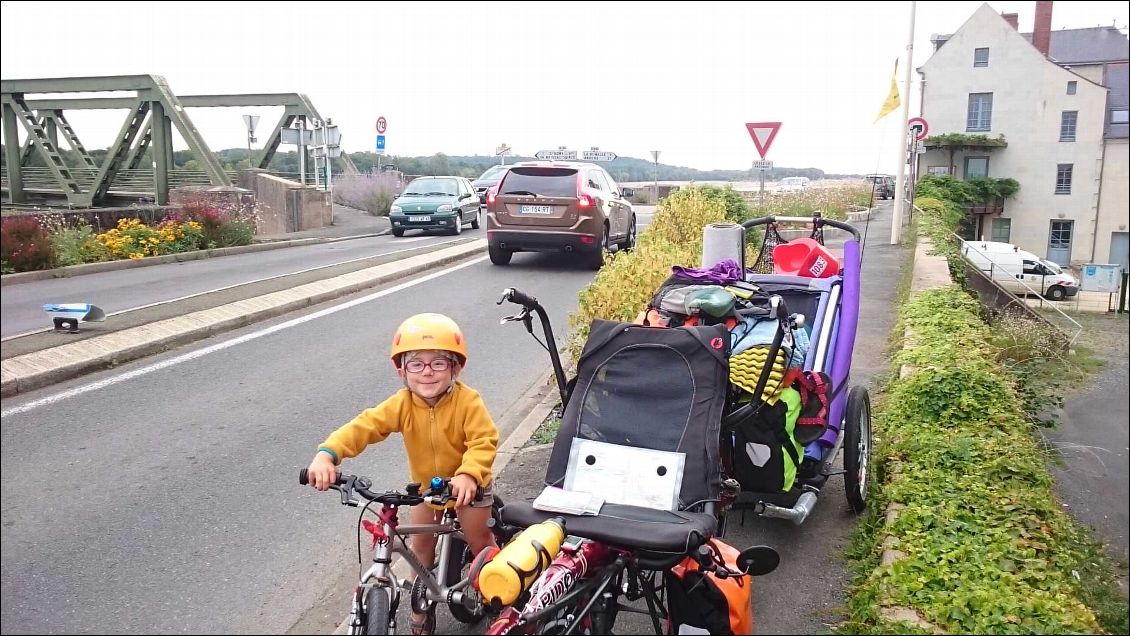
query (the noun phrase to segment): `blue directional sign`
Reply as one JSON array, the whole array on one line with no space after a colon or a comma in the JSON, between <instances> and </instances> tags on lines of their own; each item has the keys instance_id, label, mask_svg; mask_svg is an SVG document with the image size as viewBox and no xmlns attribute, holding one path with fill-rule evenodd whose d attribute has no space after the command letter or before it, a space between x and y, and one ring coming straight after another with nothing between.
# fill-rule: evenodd
<instances>
[{"instance_id":1,"label":"blue directional sign","mask_svg":"<svg viewBox=\"0 0 1130 636\"><path fill-rule=\"evenodd\" d=\"M385 135L376 135L376 153L385 153L386 139Z\"/></svg>"}]
</instances>

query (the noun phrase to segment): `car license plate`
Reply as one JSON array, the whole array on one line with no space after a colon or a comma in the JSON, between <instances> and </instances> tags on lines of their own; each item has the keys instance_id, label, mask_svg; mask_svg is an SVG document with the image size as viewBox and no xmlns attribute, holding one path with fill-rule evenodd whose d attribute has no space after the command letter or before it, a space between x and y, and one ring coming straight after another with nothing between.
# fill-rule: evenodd
<instances>
[{"instance_id":1,"label":"car license plate","mask_svg":"<svg viewBox=\"0 0 1130 636\"><path fill-rule=\"evenodd\" d=\"M554 206L538 205L522 205L520 208L520 214L539 215L552 215L554 211Z\"/></svg>"},{"instance_id":2,"label":"car license plate","mask_svg":"<svg viewBox=\"0 0 1130 636\"><path fill-rule=\"evenodd\" d=\"M431 221L431 216L409 216L409 222L427 222Z\"/></svg>"}]
</instances>

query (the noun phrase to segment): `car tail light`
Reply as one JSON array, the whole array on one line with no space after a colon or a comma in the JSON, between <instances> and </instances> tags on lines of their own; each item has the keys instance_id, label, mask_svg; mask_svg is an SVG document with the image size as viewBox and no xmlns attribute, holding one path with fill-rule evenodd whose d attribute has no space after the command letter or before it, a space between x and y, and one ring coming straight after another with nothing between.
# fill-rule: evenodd
<instances>
[{"instance_id":1,"label":"car tail light","mask_svg":"<svg viewBox=\"0 0 1130 636\"><path fill-rule=\"evenodd\" d=\"M494 187L488 190L487 197L487 204L494 204L496 200L497 192L497 187Z\"/></svg>"},{"instance_id":2,"label":"car tail light","mask_svg":"<svg viewBox=\"0 0 1130 636\"><path fill-rule=\"evenodd\" d=\"M585 235L580 237L580 243L590 245L595 243L595 239L593 236L589 236Z\"/></svg>"},{"instance_id":3,"label":"car tail light","mask_svg":"<svg viewBox=\"0 0 1130 636\"><path fill-rule=\"evenodd\" d=\"M578 194L578 203L579 207L583 208L587 208L593 206L593 201L591 197L586 194Z\"/></svg>"}]
</instances>

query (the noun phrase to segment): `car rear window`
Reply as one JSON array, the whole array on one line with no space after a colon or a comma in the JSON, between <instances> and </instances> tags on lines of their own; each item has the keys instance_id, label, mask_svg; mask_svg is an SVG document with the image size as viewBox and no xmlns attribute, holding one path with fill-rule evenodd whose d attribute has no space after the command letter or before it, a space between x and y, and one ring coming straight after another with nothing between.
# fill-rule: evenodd
<instances>
[{"instance_id":1,"label":"car rear window","mask_svg":"<svg viewBox=\"0 0 1130 636\"><path fill-rule=\"evenodd\" d=\"M532 193L538 195L550 197L575 197L577 193L577 170L572 168L518 167L514 167L509 170L499 189L499 194L519 194Z\"/></svg>"}]
</instances>

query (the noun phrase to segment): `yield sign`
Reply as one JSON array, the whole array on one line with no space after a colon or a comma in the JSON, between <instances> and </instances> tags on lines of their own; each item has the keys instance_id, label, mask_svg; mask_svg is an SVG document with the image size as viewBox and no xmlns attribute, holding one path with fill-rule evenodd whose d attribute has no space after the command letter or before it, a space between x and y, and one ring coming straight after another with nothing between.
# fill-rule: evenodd
<instances>
[{"instance_id":1,"label":"yield sign","mask_svg":"<svg viewBox=\"0 0 1130 636\"><path fill-rule=\"evenodd\" d=\"M764 159L781 125L781 122L762 122L760 123L745 123L746 127L762 159Z\"/></svg>"}]
</instances>

